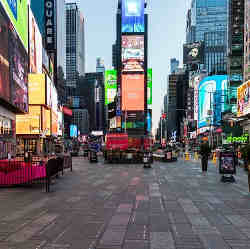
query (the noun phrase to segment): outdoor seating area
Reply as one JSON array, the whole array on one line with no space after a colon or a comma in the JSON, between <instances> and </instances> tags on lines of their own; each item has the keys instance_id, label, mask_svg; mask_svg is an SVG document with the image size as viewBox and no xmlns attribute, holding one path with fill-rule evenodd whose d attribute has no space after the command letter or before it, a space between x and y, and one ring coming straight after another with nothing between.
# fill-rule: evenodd
<instances>
[{"instance_id":1,"label":"outdoor seating area","mask_svg":"<svg viewBox=\"0 0 250 249\"><path fill-rule=\"evenodd\" d=\"M29 161L24 160L24 158L17 158L9 160L0 160L0 187L18 186L38 184L45 186L46 192L49 192L50 190L51 179L54 177L59 177L59 173L64 174L64 169L70 169L72 172L72 157L66 155L62 156L57 156L59 157L54 156L49 158L33 158Z\"/></svg>"}]
</instances>

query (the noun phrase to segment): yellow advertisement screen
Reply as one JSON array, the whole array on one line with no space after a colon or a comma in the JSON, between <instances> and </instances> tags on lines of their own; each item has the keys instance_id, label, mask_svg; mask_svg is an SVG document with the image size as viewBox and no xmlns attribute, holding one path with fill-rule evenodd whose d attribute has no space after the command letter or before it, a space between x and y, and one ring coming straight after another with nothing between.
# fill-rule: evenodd
<instances>
[{"instance_id":1,"label":"yellow advertisement screen","mask_svg":"<svg viewBox=\"0 0 250 249\"><path fill-rule=\"evenodd\" d=\"M41 120L43 120L42 125L42 129L44 133L44 135L49 136L51 135L50 128L50 120L51 122L50 114L50 110L47 110L44 106L42 109L42 115L43 119Z\"/></svg>"},{"instance_id":2,"label":"yellow advertisement screen","mask_svg":"<svg viewBox=\"0 0 250 249\"><path fill-rule=\"evenodd\" d=\"M29 82L29 104L32 105L38 104L39 105L43 105L46 103L45 100L45 89L46 91L45 82L45 74L29 74L28 78Z\"/></svg>"},{"instance_id":3,"label":"yellow advertisement screen","mask_svg":"<svg viewBox=\"0 0 250 249\"><path fill-rule=\"evenodd\" d=\"M16 115L16 134L25 134L29 135L32 134L40 134L41 124L41 107L39 106L29 106L29 114L20 115Z\"/></svg>"}]
</instances>

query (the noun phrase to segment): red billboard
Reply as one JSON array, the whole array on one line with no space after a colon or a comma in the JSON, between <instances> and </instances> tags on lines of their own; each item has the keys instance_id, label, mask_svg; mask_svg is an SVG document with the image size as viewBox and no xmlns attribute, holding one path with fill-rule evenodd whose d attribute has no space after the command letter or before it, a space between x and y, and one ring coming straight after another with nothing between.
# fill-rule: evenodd
<instances>
[{"instance_id":1,"label":"red billboard","mask_svg":"<svg viewBox=\"0 0 250 249\"><path fill-rule=\"evenodd\" d=\"M145 88L144 75L142 74L123 74L122 77L122 110L125 111L140 111L144 110L145 104Z\"/></svg>"}]
</instances>

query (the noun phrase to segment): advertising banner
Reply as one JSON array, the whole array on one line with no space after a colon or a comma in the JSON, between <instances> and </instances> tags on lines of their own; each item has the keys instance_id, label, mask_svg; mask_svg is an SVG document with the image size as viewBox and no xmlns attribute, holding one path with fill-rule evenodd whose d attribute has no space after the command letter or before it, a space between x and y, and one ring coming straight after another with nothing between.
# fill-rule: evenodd
<instances>
[{"instance_id":1,"label":"advertising banner","mask_svg":"<svg viewBox=\"0 0 250 249\"><path fill-rule=\"evenodd\" d=\"M131 71L136 72L138 71L143 72L144 70L144 36L122 36L122 63L123 67L122 71L125 72L129 72Z\"/></svg>"},{"instance_id":2,"label":"advertising banner","mask_svg":"<svg viewBox=\"0 0 250 249\"><path fill-rule=\"evenodd\" d=\"M45 88L46 90L45 83L45 74L30 74L28 75L29 87L29 104L31 105L35 105L35 104L39 105L43 105L46 104L45 99Z\"/></svg>"},{"instance_id":3,"label":"advertising banner","mask_svg":"<svg viewBox=\"0 0 250 249\"><path fill-rule=\"evenodd\" d=\"M20 39L27 53L28 50L28 7L27 0L0 0L0 2L5 10L10 20Z\"/></svg>"},{"instance_id":4,"label":"advertising banner","mask_svg":"<svg viewBox=\"0 0 250 249\"><path fill-rule=\"evenodd\" d=\"M58 133L57 131L58 136L62 136L63 134L63 114L60 110L57 114L58 118L58 129L57 127Z\"/></svg>"},{"instance_id":5,"label":"advertising banner","mask_svg":"<svg viewBox=\"0 0 250 249\"><path fill-rule=\"evenodd\" d=\"M237 89L237 101L238 105L237 116L240 117L246 115L250 113L250 81L247 81L239 87Z\"/></svg>"},{"instance_id":6,"label":"advertising banner","mask_svg":"<svg viewBox=\"0 0 250 249\"><path fill-rule=\"evenodd\" d=\"M20 135L21 134L40 134L41 128L41 119L42 121L41 114L41 106L30 106L29 108L29 112L28 114L20 115L16 115L16 134Z\"/></svg>"},{"instance_id":7,"label":"advertising banner","mask_svg":"<svg viewBox=\"0 0 250 249\"><path fill-rule=\"evenodd\" d=\"M56 11L55 4L55 0L44 0L44 4L45 22L45 39L46 49L51 52L55 51L56 49L56 38L55 40L56 35L55 12Z\"/></svg>"},{"instance_id":8,"label":"advertising banner","mask_svg":"<svg viewBox=\"0 0 250 249\"><path fill-rule=\"evenodd\" d=\"M8 23L5 18L1 11L0 12L0 28L1 26L0 33L1 40L0 45L0 98L3 99L8 102L11 103L10 81L9 74L10 69L9 56L8 36Z\"/></svg>"},{"instance_id":9,"label":"advertising banner","mask_svg":"<svg viewBox=\"0 0 250 249\"><path fill-rule=\"evenodd\" d=\"M19 39L16 32L12 29L13 30L9 30L9 55L11 55L10 60L10 82L12 95L12 99L11 101L13 106L20 110L22 112L28 112L28 56Z\"/></svg>"},{"instance_id":10,"label":"advertising banner","mask_svg":"<svg viewBox=\"0 0 250 249\"><path fill-rule=\"evenodd\" d=\"M116 97L117 89L117 71L115 70L106 70L105 73L105 105L107 105L114 101L115 95Z\"/></svg>"},{"instance_id":11,"label":"advertising banner","mask_svg":"<svg viewBox=\"0 0 250 249\"><path fill-rule=\"evenodd\" d=\"M55 113L52 109L51 112L51 131L52 135L57 136L58 134L58 118L57 113Z\"/></svg>"},{"instance_id":12,"label":"advertising banner","mask_svg":"<svg viewBox=\"0 0 250 249\"><path fill-rule=\"evenodd\" d=\"M221 118L221 113L225 111L227 107L227 93L228 79L227 75L214 75L216 76L205 77L199 84L198 92L199 94L199 99L198 104L199 102L198 121L198 128L205 127L211 125L220 125Z\"/></svg>"},{"instance_id":13,"label":"advertising banner","mask_svg":"<svg viewBox=\"0 0 250 249\"><path fill-rule=\"evenodd\" d=\"M188 44L184 44L183 47L183 64L201 63L203 63L204 57L204 43L202 42L194 42L196 43Z\"/></svg>"},{"instance_id":14,"label":"advertising banner","mask_svg":"<svg viewBox=\"0 0 250 249\"><path fill-rule=\"evenodd\" d=\"M77 137L78 135L78 130L76 125L70 125L70 137Z\"/></svg>"},{"instance_id":15,"label":"advertising banner","mask_svg":"<svg viewBox=\"0 0 250 249\"><path fill-rule=\"evenodd\" d=\"M148 108L151 109L152 107L152 69L148 69L147 80L147 100Z\"/></svg>"},{"instance_id":16,"label":"advertising banner","mask_svg":"<svg viewBox=\"0 0 250 249\"><path fill-rule=\"evenodd\" d=\"M50 110L49 110L44 107L42 107L42 129L45 136L50 136L51 134L51 121Z\"/></svg>"},{"instance_id":17,"label":"advertising banner","mask_svg":"<svg viewBox=\"0 0 250 249\"><path fill-rule=\"evenodd\" d=\"M141 32L141 33L145 32L144 10L144 8L145 0L122 0L122 33L128 33Z\"/></svg>"},{"instance_id":18,"label":"advertising banner","mask_svg":"<svg viewBox=\"0 0 250 249\"><path fill-rule=\"evenodd\" d=\"M49 109L45 109L45 116L43 116L43 119L45 119L45 126L46 124L45 128L48 132L47 131L46 136L50 136L51 134L51 111Z\"/></svg>"},{"instance_id":19,"label":"advertising banner","mask_svg":"<svg viewBox=\"0 0 250 249\"><path fill-rule=\"evenodd\" d=\"M34 16L30 8L29 9L29 42L30 46L29 46L30 66L30 72L33 73L42 73L43 54L42 49L43 51L42 41L42 37L37 24Z\"/></svg>"},{"instance_id":20,"label":"advertising banner","mask_svg":"<svg viewBox=\"0 0 250 249\"><path fill-rule=\"evenodd\" d=\"M125 111L140 111L144 110L144 100L145 96L144 91L144 75L142 74L123 74L122 77L122 110Z\"/></svg>"},{"instance_id":21,"label":"advertising banner","mask_svg":"<svg viewBox=\"0 0 250 249\"><path fill-rule=\"evenodd\" d=\"M234 152L222 152L220 153L219 168L219 173L222 174L236 174L236 172L235 157Z\"/></svg>"}]
</instances>

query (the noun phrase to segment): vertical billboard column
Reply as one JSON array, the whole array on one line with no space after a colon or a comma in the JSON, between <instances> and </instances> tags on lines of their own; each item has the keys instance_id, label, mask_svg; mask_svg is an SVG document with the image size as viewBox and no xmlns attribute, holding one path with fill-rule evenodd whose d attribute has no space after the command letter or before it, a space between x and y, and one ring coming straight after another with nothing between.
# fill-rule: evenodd
<instances>
[{"instance_id":1,"label":"vertical billboard column","mask_svg":"<svg viewBox=\"0 0 250 249\"><path fill-rule=\"evenodd\" d=\"M55 0L44 0L44 4L45 12L44 10L45 16L45 42L47 51L51 52L55 52L56 48L56 18L55 13L56 15L55 4Z\"/></svg>"},{"instance_id":2,"label":"vertical billboard column","mask_svg":"<svg viewBox=\"0 0 250 249\"><path fill-rule=\"evenodd\" d=\"M120 71L121 89L122 109L125 120L132 124L128 127L138 128L141 127L141 118L144 117L144 129L146 132L147 92L147 62L145 65L145 48L147 51L147 43L145 33L145 16L144 12L145 6L145 0L122 0L121 11L121 37L120 35L121 43L121 67ZM123 125L128 128L126 124Z\"/></svg>"}]
</instances>

